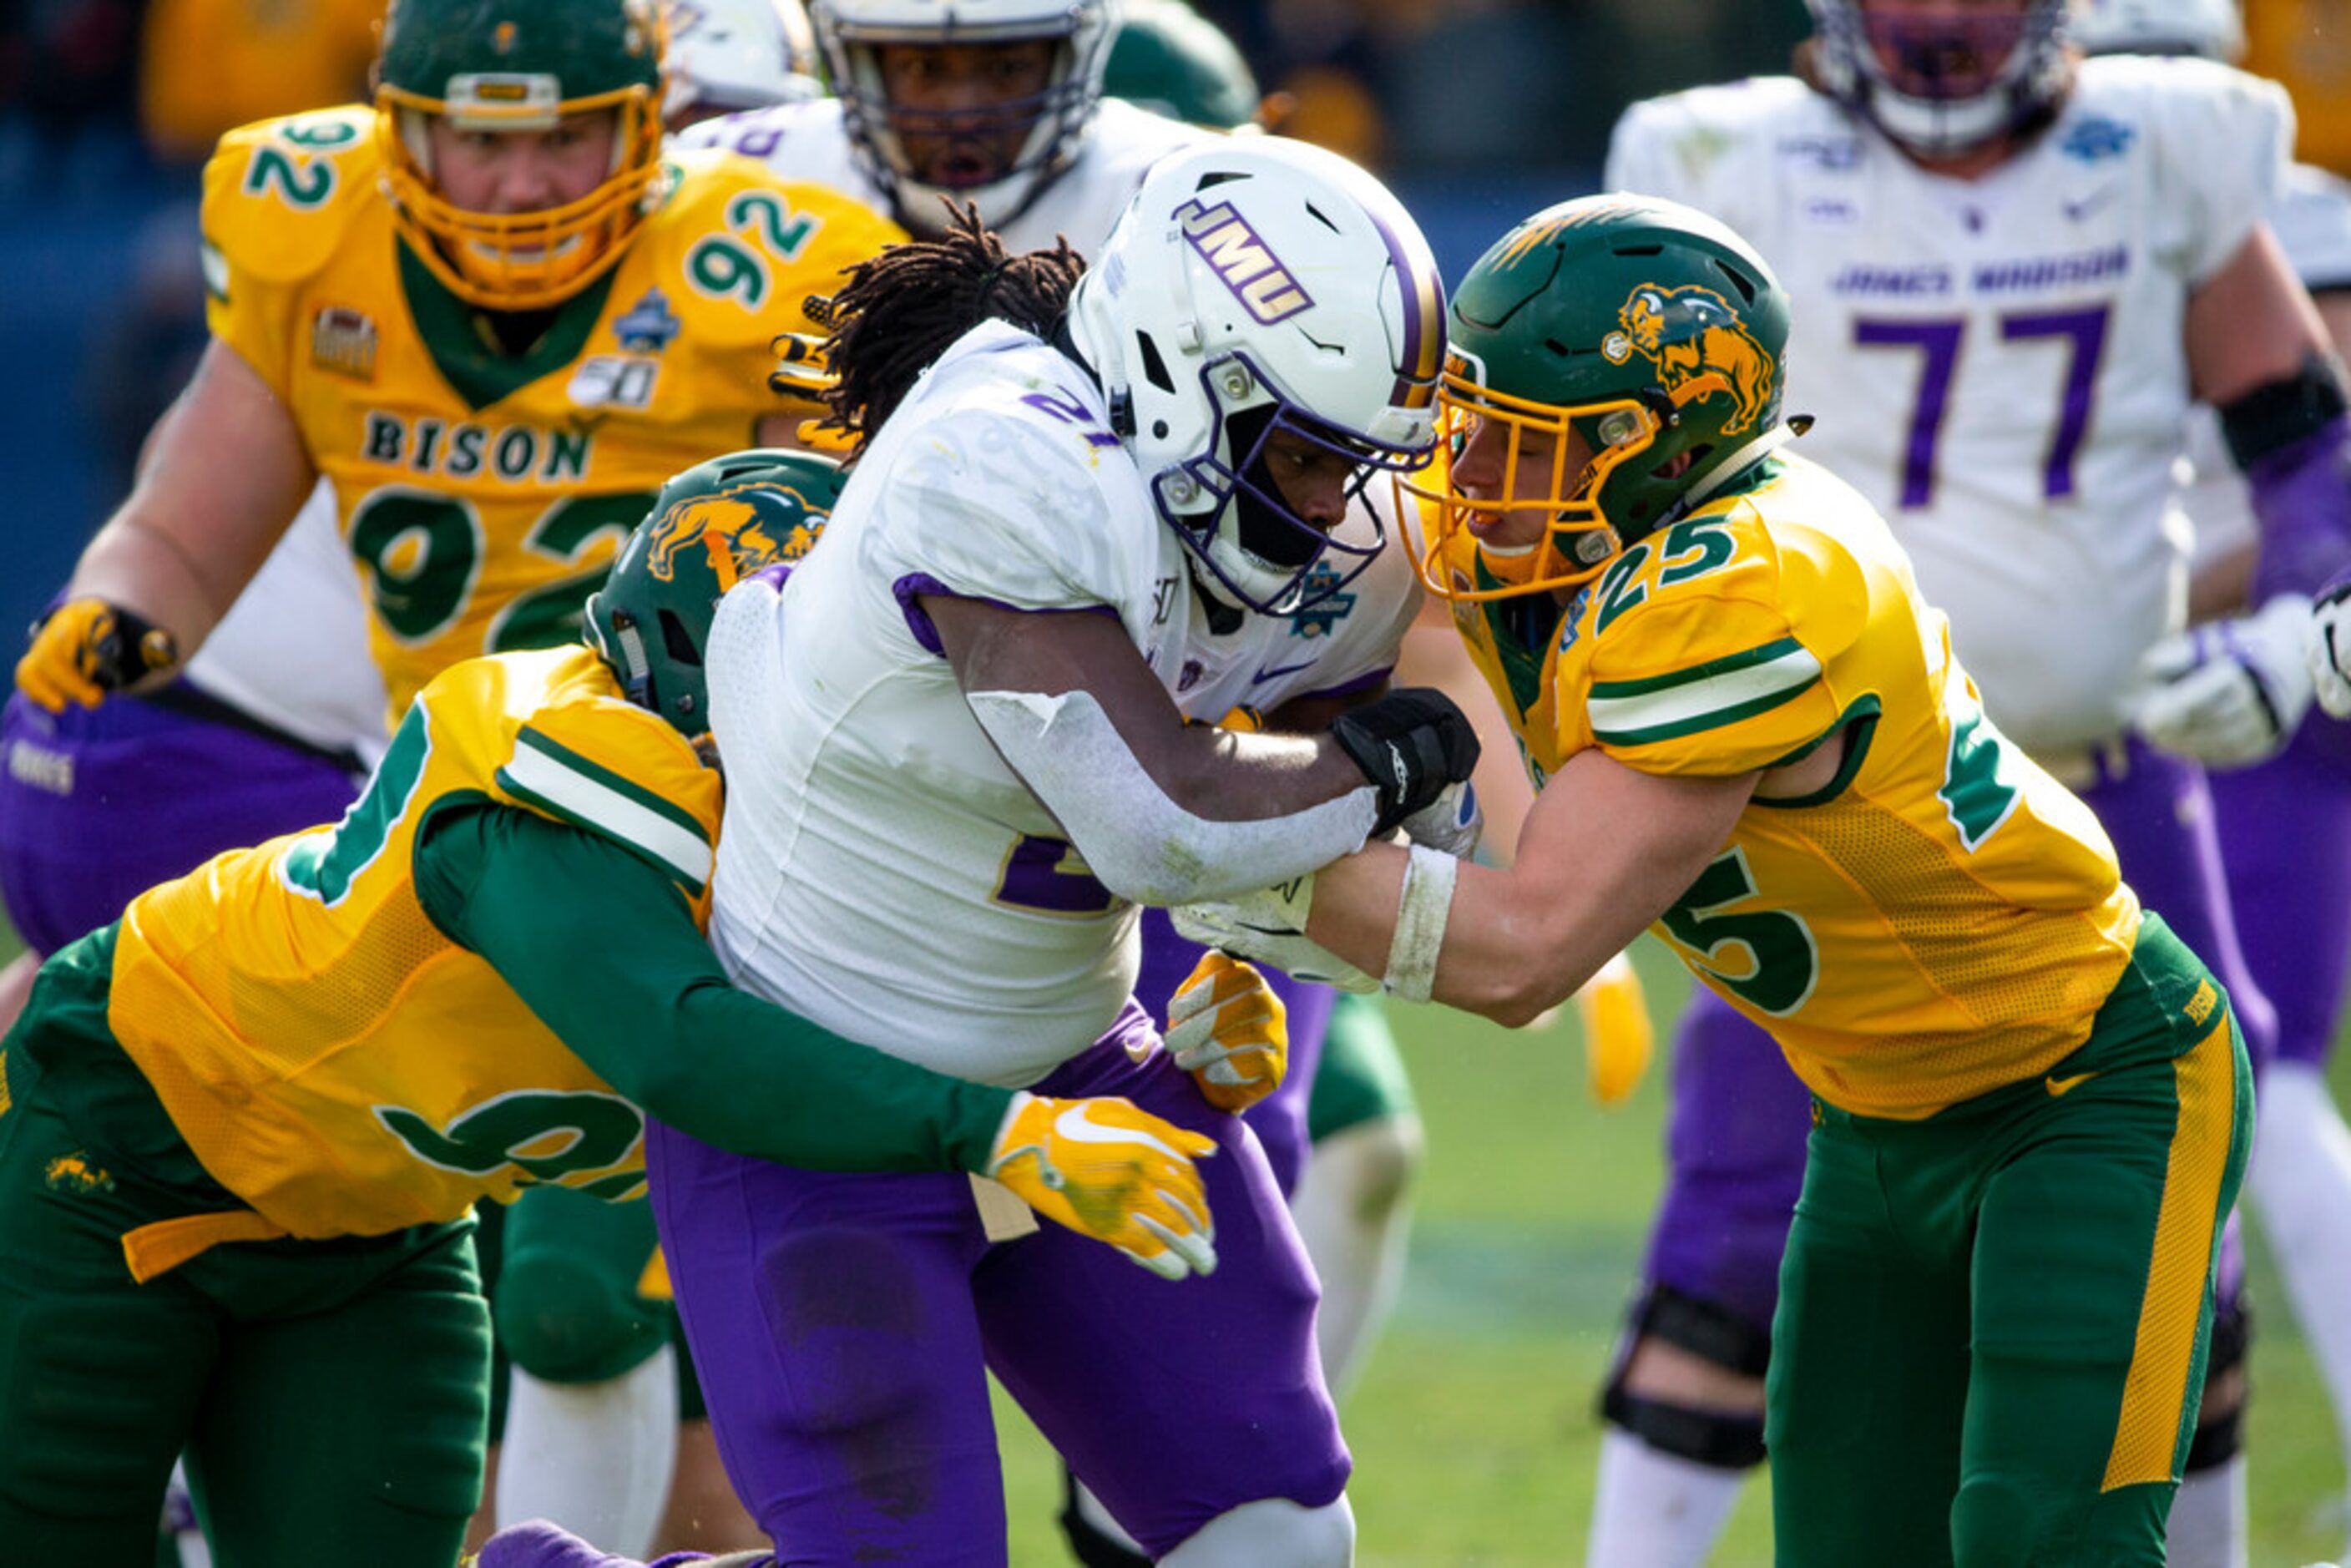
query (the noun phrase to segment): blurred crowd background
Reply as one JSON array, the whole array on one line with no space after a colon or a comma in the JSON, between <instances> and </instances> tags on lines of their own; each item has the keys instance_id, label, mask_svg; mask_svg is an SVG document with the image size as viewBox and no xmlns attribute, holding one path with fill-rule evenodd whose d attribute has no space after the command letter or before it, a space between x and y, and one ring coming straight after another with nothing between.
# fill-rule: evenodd
<instances>
[{"instance_id":1,"label":"blurred crowd background","mask_svg":"<svg viewBox=\"0 0 2351 1568\"><path fill-rule=\"evenodd\" d=\"M5 646L63 580L81 545L122 492L147 426L183 382L203 344L195 204L201 163L222 131L253 120L363 98L382 0L7 0L0 5L0 471L9 497L7 571L0 574L0 646ZM1613 119L1635 97L1705 80L1779 68L1807 27L1802 0L1205 0L1199 5L1238 41L1264 85L1295 100L1289 130L1343 149L1388 174L1422 219L1449 275L1462 268L1515 215L1593 186Z\"/></svg>"}]
</instances>

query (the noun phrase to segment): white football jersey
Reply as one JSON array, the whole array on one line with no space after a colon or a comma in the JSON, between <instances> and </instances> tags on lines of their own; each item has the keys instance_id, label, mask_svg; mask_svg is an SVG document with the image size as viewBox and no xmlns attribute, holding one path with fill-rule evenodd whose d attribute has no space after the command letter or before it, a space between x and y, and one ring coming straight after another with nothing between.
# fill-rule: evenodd
<instances>
[{"instance_id":1,"label":"white football jersey","mask_svg":"<svg viewBox=\"0 0 2351 1568\"><path fill-rule=\"evenodd\" d=\"M2309 164L2292 167L2269 222L2296 275L2313 293L2351 289L2351 183ZM2225 445L2217 415L2209 407L2199 406L2194 413L2188 451L2194 479L2184 499L2194 531L2194 565L2198 569L2254 543L2258 533L2248 488Z\"/></svg>"},{"instance_id":2,"label":"white football jersey","mask_svg":"<svg viewBox=\"0 0 2351 1568\"><path fill-rule=\"evenodd\" d=\"M2273 202L2294 134L2291 110L2275 86L2203 60L2111 57L2086 60L2055 121L2014 159L1972 182L1928 174L1834 102L1793 78L1759 78L1635 104L1617 128L1607 173L1612 186L1675 198L1715 214L1743 234L1771 265L1793 299L1787 409L1818 418L1799 449L1858 487L1893 524L1928 597L1949 614L1955 645L2001 727L2027 748L2049 757L2116 736L2139 655L2183 617L2186 528L2172 497L2190 395L2182 329L2188 296L2233 256Z\"/></svg>"},{"instance_id":3,"label":"white football jersey","mask_svg":"<svg viewBox=\"0 0 2351 1568\"><path fill-rule=\"evenodd\" d=\"M1210 139L1215 133L1151 112L1120 99L1104 99L1072 164L1047 184L1026 210L997 230L1008 253L1051 248L1061 236L1087 256L1103 241L1151 164L1170 152ZM721 146L766 162L782 177L825 185L887 214L892 210L889 193L869 178L854 154L838 99L824 99L784 104L702 122L679 134L682 146Z\"/></svg>"},{"instance_id":4,"label":"white football jersey","mask_svg":"<svg viewBox=\"0 0 2351 1568\"><path fill-rule=\"evenodd\" d=\"M928 371L856 465L821 538L780 592L750 586L723 601L707 651L714 729L729 783L711 928L715 947L737 982L846 1037L965 1078L1023 1087L1097 1040L1113 1023L1135 977L1134 910L1093 880L1055 819L1005 762L970 711L918 601L925 594L978 598L1027 612L1113 613L1187 716L1213 722L1234 708L1355 689L1386 671L1417 601L1406 553L1392 547L1342 592L1290 619L1247 615L1229 636L1210 632L1182 542L1155 514L1139 473L1111 430L1103 397L1081 366L1028 334L993 321L972 329Z\"/></svg>"},{"instance_id":5,"label":"white football jersey","mask_svg":"<svg viewBox=\"0 0 2351 1568\"><path fill-rule=\"evenodd\" d=\"M350 750L371 767L386 747L386 685L371 658L358 573L340 534L332 489L322 480L261 568L187 666L187 675L199 688L305 742L329 751Z\"/></svg>"}]
</instances>

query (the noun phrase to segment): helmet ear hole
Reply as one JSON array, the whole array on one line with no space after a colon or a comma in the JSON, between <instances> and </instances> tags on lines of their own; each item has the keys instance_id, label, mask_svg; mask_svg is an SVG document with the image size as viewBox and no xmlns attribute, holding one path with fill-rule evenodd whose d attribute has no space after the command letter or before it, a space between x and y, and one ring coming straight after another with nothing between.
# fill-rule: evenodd
<instances>
[{"instance_id":1,"label":"helmet ear hole","mask_svg":"<svg viewBox=\"0 0 2351 1568\"><path fill-rule=\"evenodd\" d=\"M1149 382L1164 393L1172 396L1176 393L1175 382L1152 336L1138 330L1134 335L1144 376Z\"/></svg>"},{"instance_id":2,"label":"helmet ear hole","mask_svg":"<svg viewBox=\"0 0 2351 1568\"><path fill-rule=\"evenodd\" d=\"M666 654L674 662L693 667L699 667L703 662L700 649L696 645L691 633L672 610L664 607L659 611L659 620Z\"/></svg>"}]
</instances>

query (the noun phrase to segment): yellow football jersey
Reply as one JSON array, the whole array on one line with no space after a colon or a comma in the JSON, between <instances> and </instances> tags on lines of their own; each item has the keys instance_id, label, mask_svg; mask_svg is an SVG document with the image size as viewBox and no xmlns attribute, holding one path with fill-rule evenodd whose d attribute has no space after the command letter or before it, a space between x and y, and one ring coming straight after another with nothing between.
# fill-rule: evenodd
<instances>
[{"instance_id":1,"label":"yellow football jersey","mask_svg":"<svg viewBox=\"0 0 2351 1568\"><path fill-rule=\"evenodd\" d=\"M580 607L664 480L693 464L749 444L760 418L792 407L768 389L777 333L815 331L803 301L838 287L841 271L904 236L870 209L821 187L781 183L761 162L717 149L673 153L657 191L658 204L614 268L550 312L536 346L515 357L492 351L486 319L446 294L395 236L371 110L356 106L254 124L225 136L206 170L203 214L210 330L255 368L293 413L313 462L334 484L343 533L367 591L373 645L396 716L432 675L465 658L574 639Z\"/></svg>"},{"instance_id":2,"label":"yellow football jersey","mask_svg":"<svg viewBox=\"0 0 2351 1568\"><path fill-rule=\"evenodd\" d=\"M1622 553L1559 617L1542 613L1540 643L1514 632L1531 601L1456 602L1456 623L1510 718L1538 787L1571 756L1595 744L1625 766L1658 775L1729 776L1792 762L1844 725L1855 737L1832 784L1804 800L1753 800L1724 850L1655 928L1701 979L1777 1039L1802 1079L1824 1100L1857 1113L1911 1119L2043 1071L2080 1044L2130 954L2140 915L2105 835L2087 808L1999 735L1950 652L1945 618L1921 600L1907 559L1865 500L1814 465L1791 458L1758 488L1718 501ZM1474 540L1462 534L1447 567L1475 579Z\"/></svg>"},{"instance_id":3,"label":"yellow football jersey","mask_svg":"<svg viewBox=\"0 0 2351 1568\"><path fill-rule=\"evenodd\" d=\"M2284 85L2294 101L2298 122L2297 158L2351 177L2351 13L2340 0L2247 0L2244 10L2247 47L2244 69Z\"/></svg>"},{"instance_id":4,"label":"yellow football jersey","mask_svg":"<svg viewBox=\"0 0 2351 1568\"><path fill-rule=\"evenodd\" d=\"M227 853L139 897L124 914L117 941L108 1022L214 1178L296 1238L377 1233L457 1217L478 1197L510 1201L525 1185L554 1181L618 1199L643 1190L642 1117L546 1029L484 959L444 936L421 906L411 866L421 825L442 806L487 800L530 810L615 840L665 869L705 922L722 800L720 781L677 731L627 700L596 655L579 646L465 662L432 682L408 713L368 789L340 823Z\"/></svg>"}]
</instances>

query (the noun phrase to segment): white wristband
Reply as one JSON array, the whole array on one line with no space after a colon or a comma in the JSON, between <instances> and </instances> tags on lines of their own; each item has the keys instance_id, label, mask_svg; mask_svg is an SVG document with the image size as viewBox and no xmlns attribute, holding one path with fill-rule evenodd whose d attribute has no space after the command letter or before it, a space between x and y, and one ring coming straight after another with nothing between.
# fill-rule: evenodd
<instances>
[{"instance_id":1,"label":"white wristband","mask_svg":"<svg viewBox=\"0 0 2351 1568\"><path fill-rule=\"evenodd\" d=\"M1447 926L1459 862L1456 857L1423 845L1413 845L1405 869L1395 929L1383 983L1384 990L1407 1001L1426 1002L1431 998L1437 966Z\"/></svg>"}]
</instances>

